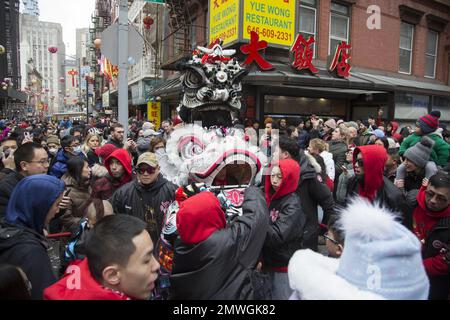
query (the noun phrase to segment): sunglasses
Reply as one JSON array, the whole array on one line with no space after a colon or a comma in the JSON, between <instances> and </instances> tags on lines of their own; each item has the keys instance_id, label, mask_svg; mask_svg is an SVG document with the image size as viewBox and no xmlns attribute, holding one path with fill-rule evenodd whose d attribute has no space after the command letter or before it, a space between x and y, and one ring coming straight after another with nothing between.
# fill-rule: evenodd
<instances>
[{"instance_id":1,"label":"sunglasses","mask_svg":"<svg viewBox=\"0 0 450 320\"><path fill-rule=\"evenodd\" d=\"M148 168L137 168L136 171L138 174L144 174L146 172L150 175L154 173L155 173L156 169L157 168L150 167L146 167Z\"/></svg>"}]
</instances>

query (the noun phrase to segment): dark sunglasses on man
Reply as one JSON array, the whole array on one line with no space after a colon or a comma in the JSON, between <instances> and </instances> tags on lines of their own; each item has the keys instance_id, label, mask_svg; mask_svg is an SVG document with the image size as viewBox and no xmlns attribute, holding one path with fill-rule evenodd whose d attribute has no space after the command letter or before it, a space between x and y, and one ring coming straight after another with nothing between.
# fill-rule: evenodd
<instances>
[{"instance_id":1,"label":"dark sunglasses on man","mask_svg":"<svg viewBox=\"0 0 450 320\"><path fill-rule=\"evenodd\" d=\"M146 171L149 175L154 174L156 170L157 169L149 166L147 167L140 167L136 168L136 172L139 174L145 174Z\"/></svg>"}]
</instances>

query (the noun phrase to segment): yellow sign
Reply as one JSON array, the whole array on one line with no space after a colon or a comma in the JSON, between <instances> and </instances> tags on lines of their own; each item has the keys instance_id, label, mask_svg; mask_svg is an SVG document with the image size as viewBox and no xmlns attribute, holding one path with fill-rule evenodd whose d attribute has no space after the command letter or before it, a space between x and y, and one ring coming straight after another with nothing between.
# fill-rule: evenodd
<instances>
[{"instance_id":1,"label":"yellow sign","mask_svg":"<svg viewBox=\"0 0 450 320\"><path fill-rule=\"evenodd\" d=\"M238 39L239 15L239 0L210 0L209 3L210 13L210 17L209 28L210 32L209 35L210 43L214 42L218 38L222 39L224 45Z\"/></svg>"},{"instance_id":2,"label":"yellow sign","mask_svg":"<svg viewBox=\"0 0 450 320\"><path fill-rule=\"evenodd\" d=\"M274 44L291 47L295 39L295 18L296 0L244 0L243 25L243 38L249 40L251 31L254 31L259 34L259 40L265 40L270 44Z\"/></svg>"},{"instance_id":3,"label":"yellow sign","mask_svg":"<svg viewBox=\"0 0 450 320\"><path fill-rule=\"evenodd\" d=\"M147 120L155 124L156 129L160 128L161 120L161 102L148 102L147 105Z\"/></svg>"}]
</instances>

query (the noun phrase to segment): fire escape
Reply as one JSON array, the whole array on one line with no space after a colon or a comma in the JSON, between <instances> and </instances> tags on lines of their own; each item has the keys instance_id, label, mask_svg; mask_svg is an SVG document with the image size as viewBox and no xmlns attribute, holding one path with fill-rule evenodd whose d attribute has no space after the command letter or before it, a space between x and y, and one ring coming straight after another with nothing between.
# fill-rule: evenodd
<instances>
[{"instance_id":1,"label":"fire escape","mask_svg":"<svg viewBox=\"0 0 450 320\"><path fill-rule=\"evenodd\" d=\"M163 64L162 69L172 69L174 63L190 54L191 52L189 32L191 20L188 7L190 6L183 0L167 0L166 2L169 6L169 23L170 31L168 35L162 40L165 52L166 52Z\"/></svg>"}]
</instances>

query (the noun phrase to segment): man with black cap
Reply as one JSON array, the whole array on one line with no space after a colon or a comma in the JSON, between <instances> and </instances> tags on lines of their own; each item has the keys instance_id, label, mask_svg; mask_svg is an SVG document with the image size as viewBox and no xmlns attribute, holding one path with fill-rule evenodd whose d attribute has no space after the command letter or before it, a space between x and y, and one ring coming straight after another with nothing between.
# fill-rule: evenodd
<instances>
[{"instance_id":1,"label":"man with black cap","mask_svg":"<svg viewBox=\"0 0 450 320\"><path fill-rule=\"evenodd\" d=\"M361 146L366 145L367 145L372 135L372 131L370 130L369 129L370 125L368 121L366 120L361 120L359 127L359 137L357 145Z\"/></svg>"},{"instance_id":2,"label":"man with black cap","mask_svg":"<svg viewBox=\"0 0 450 320\"><path fill-rule=\"evenodd\" d=\"M399 154L401 156L403 156L407 149L408 149L416 144L421 140L422 136L427 136L435 142L431 153L430 158L433 161L439 166L445 167L448 164L449 156L450 145L445 141L435 132L439 127L439 120L441 113L434 109L431 113L419 118L418 122L416 123L416 127L415 132L403 141L400 147Z\"/></svg>"}]
</instances>

